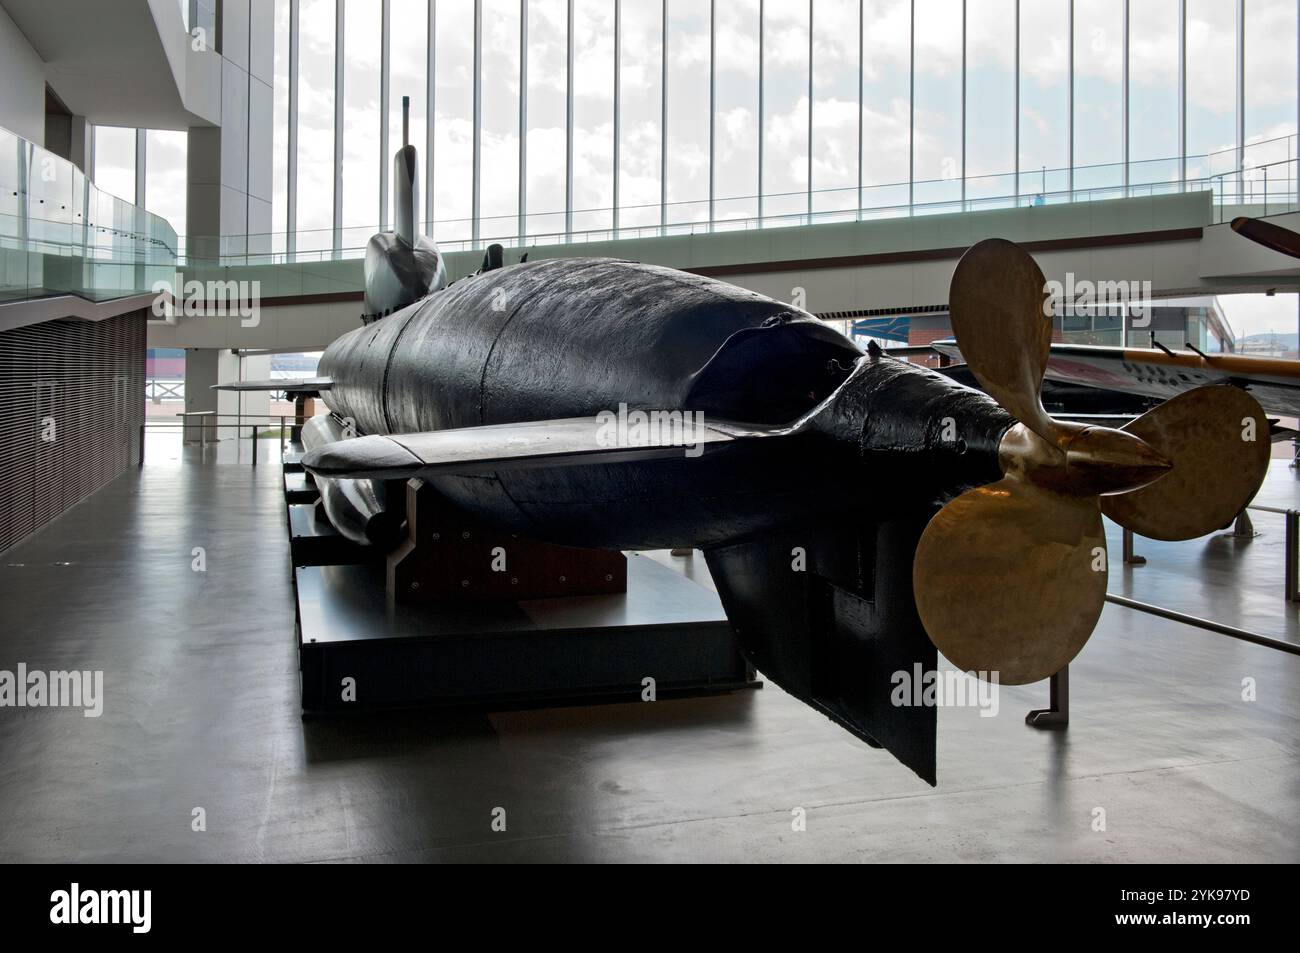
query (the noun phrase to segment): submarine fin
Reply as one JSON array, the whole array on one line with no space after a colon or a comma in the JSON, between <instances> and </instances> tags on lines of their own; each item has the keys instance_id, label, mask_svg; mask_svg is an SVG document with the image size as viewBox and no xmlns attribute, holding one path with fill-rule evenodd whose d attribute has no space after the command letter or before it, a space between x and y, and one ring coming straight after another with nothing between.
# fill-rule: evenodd
<instances>
[{"instance_id":1,"label":"submarine fin","mask_svg":"<svg viewBox=\"0 0 1300 953\"><path fill-rule=\"evenodd\" d=\"M696 418L676 413L677 426L643 426L644 440L632 418L632 414L536 421L396 435L371 435L324 446L305 454L302 465L318 476L335 478L400 479L455 473L482 473L510 469L525 469L664 458L683 454L694 457L718 446L738 440L789 434L790 428L755 426L722 421L694 422Z\"/></svg>"},{"instance_id":2,"label":"submarine fin","mask_svg":"<svg viewBox=\"0 0 1300 953\"><path fill-rule=\"evenodd\" d=\"M929 785L936 785L937 713L932 686L937 676L938 656L918 617L909 569L917 542L930 516L929 509L855 521L831 520L704 550L709 570L745 657L762 675L873 747L884 748Z\"/></svg>"},{"instance_id":3,"label":"submarine fin","mask_svg":"<svg viewBox=\"0 0 1300 953\"><path fill-rule=\"evenodd\" d=\"M212 389L232 391L284 391L295 394L316 394L331 389L333 382L329 377L246 380L233 381L212 385Z\"/></svg>"}]
</instances>

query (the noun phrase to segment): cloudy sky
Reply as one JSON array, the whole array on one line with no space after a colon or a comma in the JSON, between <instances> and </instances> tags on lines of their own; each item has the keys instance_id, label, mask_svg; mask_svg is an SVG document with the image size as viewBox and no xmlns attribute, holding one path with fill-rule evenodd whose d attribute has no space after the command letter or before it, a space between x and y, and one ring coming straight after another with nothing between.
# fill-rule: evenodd
<instances>
[{"instance_id":1,"label":"cloudy sky","mask_svg":"<svg viewBox=\"0 0 1300 953\"><path fill-rule=\"evenodd\" d=\"M781 0L765 4L762 138L765 211L803 211L811 165L816 209L853 207L860 161L869 205L887 205L906 193L910 112L914 112L917 201L944 201L958 195L964 170L971 195L1006 195L1014 192L1015 132L1019 124L1022 190L1062 188L1065 176L1050 173L1068 164L1066 1L1042 0L1021 4L1021 109L1014 112L1014 0L968 0L965 170L961 160L961 0L916 0L915 105L909 111L910 25L908 0L865 0L860 34L857 0L814 1ZM620 198L623 222L658 223L664 58L667 47L667 189L674 222L707 217L709 105L709 5L701 0L668 0L667 44L661 35L661 0L624 0L621 49ZM714 185L720 218L757 214L759 132L759 0L717 0ZM575 0L574 228L609 227L613 202L614 72L613 0ZM464 238L472 205L473 0L440 0L436 22L433 191L439 238ZM565 185L565 0L529 0L525 201L533 232L562 227ZM1075 158L1077 187L1115 185L1121 180L1122 0L1075 0ZM519 202L519 1L483 0L481 203L485 235L513 233ZM1131 104L1133 181L1166 181L1176 173L1177 134L1177 0L1144 0L1131 6ZM351 0L345 25L344 225L364 229L378 222L379 1ZM334 0L301 0L299 227L327 228L332 203ZM1235 135L1233 5L1220 0L1188 0L1188 147L1196 155L1230 149ZM1247 0L1247 136L1261 142L1295 132L1296 6L1293 0ZM416 143L423 146L427 28L425 0L393 0L393 97L413 96ZM859 41L862 47L863 149L858 151ZM1191 174L1210 174L1233 156L1192 162ZM810 98L808 86L810 22L814 73Z\"/></svg>"},{"instance_id":2,"label":"cloudy sky","mask_svg":"<svg viewBox=\"0 0 1300 953\"><path fill-rule=\"evenodd\" d=\"M1278 294L1271 297L1261 294L1221 295L1218 300L1235 333L1240 337L1252 334L1271 332L1282 334L1296 334L1300 329L1300 296L1293 294Z\"/></svg>"}]
</instances>

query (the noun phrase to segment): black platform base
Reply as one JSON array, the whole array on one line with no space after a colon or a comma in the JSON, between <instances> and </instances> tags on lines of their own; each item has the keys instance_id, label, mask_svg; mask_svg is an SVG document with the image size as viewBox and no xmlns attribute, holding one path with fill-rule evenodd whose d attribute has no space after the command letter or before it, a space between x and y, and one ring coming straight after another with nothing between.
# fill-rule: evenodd
<instances>
[{"instance_id":1,"label":"black platform base","mask_svg":"<svg viewBox=\"0 0 1300 953\"><path fill-rule=\"evenodd\" d=\"M534 600L516 603L451 602L416 605L391 605L386 597L382 566L309 566L295 569L303 711L311 713L400 706L471 706L510 707L645 698L651 687L655 697L732 691L761 685L740 653L716 595L645 556L630 553L626 594Z\"/></svg>"},{"instance_id":2,"label":"black platform base","mask_svg":"<svg viewBox=\"0 0 1300 953\"><path fill-rule=\"evenodd\" d=\"M301 471L296 473L286 469L284 476L285 497L288 503L310 503L319 498L319 491L306 473Z\"/></svg>"},{"instance_id":3,"label":"black platform base","mask_svg":"<svg viewBox=\"0 0 1300 953\"><path fill-rule=\"evenodd\" d=\"M317 503L288 503L288 519L292 566L309 566L357 564L383 561L383 555L374 550L359 546L341 535L326 519L319 515Z\"/></svg>"}]
</instances>

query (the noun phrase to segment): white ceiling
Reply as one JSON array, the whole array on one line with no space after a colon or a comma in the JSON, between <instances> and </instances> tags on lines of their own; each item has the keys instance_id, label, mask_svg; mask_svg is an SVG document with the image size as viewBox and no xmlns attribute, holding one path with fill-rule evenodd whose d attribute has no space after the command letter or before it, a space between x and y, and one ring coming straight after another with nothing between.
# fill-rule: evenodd
<instances>
[{"instance_id":1,"label":"white ceiling","mask_svg":"<svg viewBox=\"0 0 1300 953\"><path fill-rule=\"evenodd\" d=\"M47 0L0 0L7 12L46 64L46 81L73 113L99 124L180 129L203 122L184 108L183 97L170 63L155 15L155 8L167 28L178 33L172 43L173 57L179 47L182 70L185 38L178 0Z\"/></svg>"}]
</instances>

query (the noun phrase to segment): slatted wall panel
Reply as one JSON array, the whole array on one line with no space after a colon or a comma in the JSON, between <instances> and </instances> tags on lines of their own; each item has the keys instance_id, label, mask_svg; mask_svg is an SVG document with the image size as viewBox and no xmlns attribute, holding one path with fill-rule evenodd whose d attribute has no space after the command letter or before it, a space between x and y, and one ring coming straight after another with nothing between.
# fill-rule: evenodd
<instances>
[{"instance_id":1,"label":"slatted wall panel","mask_svg":"<svg viewBox=\"0 0 1300 953\"><path fill-rule=\"evenodd\" d=\"M0 553L22 540L138 462L140 426L144 415L144 390L146 311L140 310L99 322L55 321L0 332ZM44 440L52 421L54 440Z\"/></svg>"}]
</instances>

